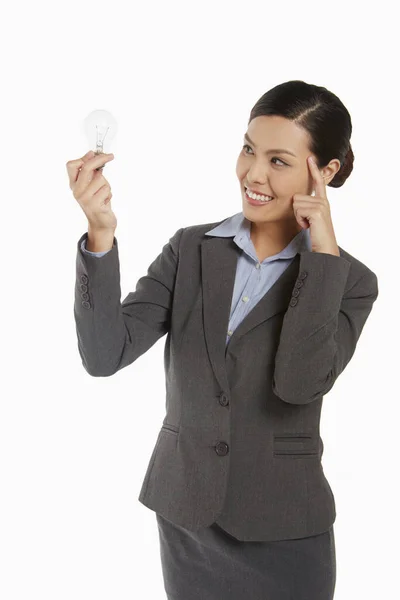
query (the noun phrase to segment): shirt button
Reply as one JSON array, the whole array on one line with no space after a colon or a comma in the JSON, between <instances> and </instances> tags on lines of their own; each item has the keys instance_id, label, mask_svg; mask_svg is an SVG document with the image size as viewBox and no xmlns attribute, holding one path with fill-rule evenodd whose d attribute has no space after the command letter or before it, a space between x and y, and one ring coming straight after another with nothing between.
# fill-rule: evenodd
<instances>
[{"instance_id":1,"label":"shirt button","mask_svg":"<svg viewBox=\"0 0 400 600\"><path fill-rule=\"evenodd\" d=\"M246 296L245 295L242 299L243 302L248 302L249 298Z\"/></svg>"},{"instance_id":2,"label":"shirt button","mask_svg":"<svg viewBox=\"0 0 400 600\"><path fill-rule=\"evenodd\" d=\"M230 337L233 333L233 331L232 330L228 330L228 334Z\"/></svg>"},{"instance_id":3,"label":"shirt button","mask_svg":"<svg viewBox=\"0 0 400 600\"><path fill-rule=\"evenodd\" d=\"M257 269L261 268L260 267L260 263L257 263L256 266Z\"/></svg>"}]
</instances>

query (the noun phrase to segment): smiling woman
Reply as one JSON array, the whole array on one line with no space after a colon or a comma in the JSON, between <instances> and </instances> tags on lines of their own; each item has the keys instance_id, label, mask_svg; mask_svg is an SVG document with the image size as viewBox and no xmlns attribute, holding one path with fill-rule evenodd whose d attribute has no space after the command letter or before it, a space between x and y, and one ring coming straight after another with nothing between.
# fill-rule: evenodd
<instances>
[{"instance_id":1,"label":"smiling woman","mask_svg":"<svg viewBox=\"0 0 400 600\"><path fill-rule=\"evenodd\" d=\"M237 164L244 211L218 221L178 228L121 304L118 238L106 252L89 252L86 231L78 242L74 310L79 351L88 374L107 378L136 361L167 333L165 348L166 413L149 460L138 499L156 514L165 591L169 600L333 600L336 577L336 563L333 525L336 517L335 501L321 464L323 445L319 427L323 398L349 363L378 293L377 277L366 265L335 244L325 186L340 187L352 169L351 119L339 99L324 88L293 80L266 92L253 109Z\"/></svg>"},{"instance_id":2,"label":"smiling woman","mask_svg":"<svg viewBox=\"0 0 400 600\"><path fill-rule=\"evenodd\" d=\"M354 158L350 142L352 125L349 113L338 97L324 87L308 84L299 79L278 85L264 94L252 108L247 130L244 134L242 150L237 160L236 173L240 183L244 216L250 223L250 236L258 256L272 256L283 250L302 229L309 226L308 220L295 214L293 197L314 195L316 183L307 161L309 156L313 156L326 186L340 187L351 173ZM329 241L327 248L337 255L337 248L332 227L325 226ZM298 213L303 212L298 204Z\"/></svg>"}]
</instances>

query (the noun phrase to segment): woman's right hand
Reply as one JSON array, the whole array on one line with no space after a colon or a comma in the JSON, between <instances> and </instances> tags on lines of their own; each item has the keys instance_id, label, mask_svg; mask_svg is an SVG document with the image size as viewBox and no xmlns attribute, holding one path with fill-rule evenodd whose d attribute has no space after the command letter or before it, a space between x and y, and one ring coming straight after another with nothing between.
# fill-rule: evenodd
<instances>
[{"instance_id":1,"label":"woman's right hand","mask_svg":"<svg viewBox=\"0 0 400 600\"><path fill-rule=\"evenodd\" d=\"M102 153L96 154L91 150L81 158L69 161L66 164L69 180L70 187L73 192L74 197L84 212L93 231L115 231L117 224L117 220L115 215L111 208L111 188L107 180L103 175L101 170L95 170L98 168L104 166L106 162L113 160L114 155Z\"/></svg>"}]
</instances>

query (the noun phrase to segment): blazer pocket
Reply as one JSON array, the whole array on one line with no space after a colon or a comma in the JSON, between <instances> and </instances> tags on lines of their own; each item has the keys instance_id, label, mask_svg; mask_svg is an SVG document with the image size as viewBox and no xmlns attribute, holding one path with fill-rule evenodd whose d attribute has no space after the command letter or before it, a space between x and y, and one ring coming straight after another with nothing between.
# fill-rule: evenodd
<instances>
[{"instance_id":1,"label":"blazer pocket","mask_svg":"<svg viewBox=\"0 0 400 600\"><path fill-rule=\"evenodd\" d=\"M178 435L179 431L179 427L169 424L164 424L161 428L161 430L174 435Z\"/></svg>"},{"instance_id":2,"label":"blazer pocket","mask_svg":"<svg viewBox=\"0 0 400 600\"><path fill-rule=\"evenodd\" d=\"M273 435L273 456L283 458L287 457L292 458L305 458L319 456L318 440L311 435L298 433L300 434L293 434Z\"/></svg>"}]
</instances>

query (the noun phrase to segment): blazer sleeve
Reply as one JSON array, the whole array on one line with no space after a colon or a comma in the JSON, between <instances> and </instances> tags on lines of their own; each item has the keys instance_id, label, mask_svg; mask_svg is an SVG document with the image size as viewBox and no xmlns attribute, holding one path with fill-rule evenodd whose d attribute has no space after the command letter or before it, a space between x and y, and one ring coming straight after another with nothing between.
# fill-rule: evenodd
<instances>
[{"instance_id":1,"label":"blazer sleeve","mask_svg":"<svg viewBox=\"0 0 400 600\"><path fill-rule=\"evenodd\" d=\"M377 276L368 268L349 290L345 290L351 263L343 257L330 254L307 251L301 253L298 278L293 291L293 295L284 317L275 359L273 382L273 392L286 403L304 405L318 399L330 390L353 356L358 340L378 294L378 285Z\"/></svg>"},{"instance_id":2,"label":"blazer sleeve","mask_svg":"<svg viewBox=\"0 0 400 600\"><path fill-rule=\"evenodd\" d=\"M163 247L161 252L150 265L146 274L137 281L136 288L121 302L120 274L118 248L118 243L115 236L112 249L100 257L82 251L81 244L87 237L87 232L79 239L77 251L74 313L79 353L84 367L89 374L96 377L108 377L132 363L149 349L160 338L170 330L171 310L178 262L179 246L183 228L180 228Z\"/></svg>"}]
</instances>

